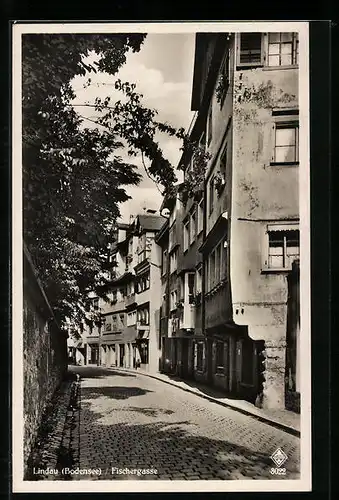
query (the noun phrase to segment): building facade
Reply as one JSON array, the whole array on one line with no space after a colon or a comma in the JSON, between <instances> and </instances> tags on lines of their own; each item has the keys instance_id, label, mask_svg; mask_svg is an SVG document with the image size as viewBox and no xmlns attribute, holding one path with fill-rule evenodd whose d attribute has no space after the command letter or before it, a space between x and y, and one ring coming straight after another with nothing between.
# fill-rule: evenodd
<instances>
[{"instance_id":1,"label":"building facade","mask_svg":"<svg viewBox=\"0 0 339 500\"><path fill-rule=\"evenodd\" d=\"M161 298L160 293L160 249L155 242L155 236L161 227L164 221L162 217L145 213L137 216L131 224L117 224L115 241L111 244L110 255L111 269L109 282L106 286L107 300L94 296L90 297L90 310L89 317L93 319L92 328L87 328L84 334L86 351L85 363L112 367L135 368L139 367L147 371L154 372L159 370L160 349L159 330L160 318L159 314Z\"/></svg>"},{"instance_id":2,"label":"building facade","mask_svg":"<svg viewBox=\"0 0 339 500\"><path fill-rule=\"evenodd\" d=\"M180 188L176 200L166 200L170 215L168 226L168 244L165 235L160 243L170 256L176 251L167 274L166 310L168 315L167 333L162 328L163 344L175 346L163 353L176 374L208 383L264 407L284 407L290 367L294 367L293 390L298 400L298 373L296 369L300 331L294 320L293 335L288 334L288 310L296 310L298 287L289 292L293 262L299 260L299 219L298 178L299 161L298 54L298 38L296 33L198 33L196 39L192 100L192 110L197 113L190 133L191 141L200 144L209 155L201 194L187 200L180 198ZM181 165L186 175L192 165L192 158L184 153ZM177 226L176 241L171 243L171 225ZM170 329L172 315L175 328ZM286 345L292 337L293 346Z\"/></svg>"}]
</instances>

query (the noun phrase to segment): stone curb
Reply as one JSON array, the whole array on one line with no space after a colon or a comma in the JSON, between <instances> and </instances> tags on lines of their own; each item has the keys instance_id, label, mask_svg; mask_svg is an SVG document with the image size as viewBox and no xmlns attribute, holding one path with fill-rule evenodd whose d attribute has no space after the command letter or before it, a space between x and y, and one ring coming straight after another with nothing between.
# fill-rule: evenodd
<instances>
[{"instance_id":1,"label":"stone curb","mask_svg":"<svg viewBox=\"0 0 339 500\"><path fill-rule=\"evenodd\" d=\"M259 415L246 409L244 409L230 403L226 403L210 396L203 394L192 389L187 387L183 387L170 380L166 380L156 375L147 373L140 371L115 367L108 367L107 369L113 371L129 373L144 375L144 376L158 380L162 382L176 387L182 390L196 395L211 402L215 403L243 414L274 427L284 431L290 434L300 438L301 434L300 430L299 430L292 426L283 423L264 415Z\"/></svg>"}]
</instances>

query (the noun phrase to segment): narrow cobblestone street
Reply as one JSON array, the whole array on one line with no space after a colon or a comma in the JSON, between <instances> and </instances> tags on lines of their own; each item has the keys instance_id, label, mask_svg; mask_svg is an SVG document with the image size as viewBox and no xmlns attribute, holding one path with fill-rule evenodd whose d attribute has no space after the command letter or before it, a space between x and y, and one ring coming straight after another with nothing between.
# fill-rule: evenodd
<instances>
[{"instance_id":1,"label":"narrow cobblestone street","mask_svg":"<svg viewBox=\"0 0 339 500\"><path fill-rule=\"evenodd\" d=\"M237 479L297 479L299 475L299 438L230 409L222 407L159 381L137 374L128 374L96 367L78 367L74 370L81 375L80 428L80 469L101 468L101 475L77 476L76 479L125 479L129 480L148 479L172 480ZM289 458L285 463L286 475L277 477L269 471L275 466L271 458L272 453L280 446ZM157 469L157 474L133 475L112 473L112 467L119 469Z\"/></svg>"}]
</instances>

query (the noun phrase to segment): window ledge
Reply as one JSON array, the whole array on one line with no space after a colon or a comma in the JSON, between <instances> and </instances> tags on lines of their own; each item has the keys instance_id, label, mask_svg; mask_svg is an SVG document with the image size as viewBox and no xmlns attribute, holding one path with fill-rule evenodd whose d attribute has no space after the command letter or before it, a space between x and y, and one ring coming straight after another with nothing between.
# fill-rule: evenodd
<instances>
[{"instance_id":1,"label":"window ledge","mask_svg":"<svg viewBox=\"0 0 339 500\"><path fill-rule=\"evenodd\" d=\"M270 166L297 166L299 165L299 161L296 161L292 162L270 162Z\"/></svg>"},{"instance_id":2,"label":"window ledge","mask_svg":"<svg viewBox=\"0 0 339 500\"><path fill-rule=\"evenodd\" d=\"M264 268L261 270L261 274L274 274L283 273L287 273L291 272L291 269L289 268Z\"/></svg>"},{"instance_id":3,"label":"window ledge","mask_svg":"<svg viewBox=\"0 0 339 500\"><path fill-rule=\"evenodd\" d=\"M299 66L297 65L285 65L283 66L264 66L263 69L265 71L280 70L297 69L298 69Z\"/></svg>"},{"instance_id":4,"label":"window ledge","mask_svg":"<svg viewBox=\"0 0 339 500\"><path fill-rule=\"evenodd\" d=\"M237 63L236 68L237 70L241 70L259 68L263 68L264 66L262 62L258 63L252 63L246 62L248 63Z\"/></svg>"}]
</instances>

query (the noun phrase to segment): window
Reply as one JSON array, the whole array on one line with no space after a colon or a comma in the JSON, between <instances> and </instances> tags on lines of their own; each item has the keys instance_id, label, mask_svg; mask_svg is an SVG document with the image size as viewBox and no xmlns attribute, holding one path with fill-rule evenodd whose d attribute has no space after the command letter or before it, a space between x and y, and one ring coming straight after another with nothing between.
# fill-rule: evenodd
<instances>
[{"instance_id":1,"label":"window","mask_svg":"<svg viewBox=\"0 0 339 500\"><path fill-rule=\"evenodd\" d=\"M145 308L138 310L137 315L137 319L141 326L149 325L149 311L148 307L146 308Z\"/></svg>"},{"instance_id":2,"label":"window","mask_svg":"<svg viewBox=\"0 0 339 500\"><path fill-rule=\"evenodd\" d=\"M142 234L139 239L138 252L138 263L142 263L145 259L149 258L151 249L149 238L146 238L146 234Z\"/></svg>"},{"instance_id":3,"label":"window","mask_svg":"<svg viewBox=\"0 0 339 500\"><path fill-rule=\"evenodd\" d=\"M219 96L220 102L221 107L222 107L226 97L229 86L230 80L230 58L229 51L228 49L220 71L220 78L219 82L221 87Z\"/></svg>"},{"instance_id":4,"label":"window","mask_svg":"<svg viewBox=\"0 0 339 500\"><path fill-rule=\"evenodd\" d=\"M202 372L204 369L204 343L202 342L198 342L196 345L196 370Z\"/></svg>"},{"instance_id":5,"label":"window","mask_svg":"<svg viewBox=\"0 0 339 500\"><path fill-rule=\"evenodd\" d=\"M295 121L293 122L277 122L275 125L275 142L274 155L273 162L281 164L285 163L286 164L295 163L299 161L298 148L299 150L299 123Z\"/></svg>"},{"instance_id":6,"label":"window","mask_svg":"<svg viewBox=\"0 0 339 500\"><path fill-rule=\"evenodd\" d=\"M112 295L112 302L114 305L117 301L117 290L113 290Z\"/></svg>"},{"instance_id":7,"label":"window","mask_svg":"<svg viewBox=\"0 0 339 500\"><path fill-rule=\"evenodd\" d=\"M176 242L176 233L175 235L176 227L174 223L171 228L169 230L169 249L173 248L172 247Z\"/></svg>"},{"instance_id":8,"label":"window","mask_svg":"<svg viewBox=\"0 0 339 500\"><path fill-rule=\"evenodd\" d=\"M197 294L201 293L202 289L202 268L200 267L196 272L195 289L196 294Z\"/></svg>"},{"instance_id":9,"label":"window","mask_svg":"<svg viewBox=\"0 0 339 500\"><path fill-rule=\"evenodd\" d=\"M105 333L106 332L111 332L112 328L112 324L110 322L106 322L104 326Z\"/></svg>"},{"instance_id":10,"label":"window","mask_svg":"<svg viewBox=\"0 0 339 500\"><path fill-rule=\"evenodd\" d=\"M211 142L212 138L212 122L213 118L212 113L212 104L211 106L208 114L207 127L207 146L209 146Z\"/></svg>"},{"instance_id":11,"label":"window","mask_svg":"<svg viewBox=\"0 0 339 500\"><path fill-rule=\"evenodd\" d=\"M190 304L192 304L194 300L195 277L195 273L189 272L190 273L186 273L185 278L185 286L185 292L184 296L185 298L184 302Z\"/></svg>"},{"instance_id":12,"label":"window","mask_svg":"<svg viewBox=\"0 0 339 500\"><path fill-rule=\"evenodd\" d=\"M162 253L161 270L162 275L166 274L167 270L167 262L168 254L167 249L163 249Z\"/></svg>"},{"instance_id":13,"label":"window","mask_svg":"<svg viewBox=\"0 0 339 500\"><path fill-rule=\"evenodd\" d=\"M220 341L216 341L215 345L216 355L216 373L224 373L225 369L225 346L224 342Z\"/></svg>"},{"instance_id":14,"label":"window","mask_svg":"<svg viewBox=\"0 0 339 500\"><path fill-rule=\"evenodd\" d=\"M136 311L131 311L133 312L128 313L127 318L127 326L131 326L135 324L136 322Z\"/></svg>"},{"instance_id":15,"label":"window","mask_svg":"<svg viewBox=\"0 0 339 500\"><path fill-rule=\"evenodd\" d=\"M219 283L221 280L221 245L219 244L216 249L215 252L215 285Z\"/></svg>"},{"instance_id":16,"label":"window","mask_svg":"<svg viewBox=\"0 0 339 500\"><path fill-rule=\"evenodd\" d=\"M176 309L177 305L177 290L173 290L170 294L170 309L172 310Z\"/></svg>"},{"instance_id":17,"label":"window","mask_svg":"<svg viewBox=\"0 0 339 500\"><path fill-rule=\"evenodd\" d=\"M295 260L299 258L299 230L286 230L276 229L276 231L272 225L273 229L268 231L269 246L268 257L268 268L273 269L291 269L292 263Z\"/></svg>"},{"instance_id":18,"label":"window","mask_svg":"<svg viewBox=\"0 0 339 500\"><path fill-rule=\"evenodd\" d=\"M227 256L227 242L226 240L222 242L220 246L220 257L221 261L220 266L220 278L221 280L225 280L227 277L227 261L228 263Z\"/></svg>"},{"instance_id":19,"label":"window","mask_svg":"<svg viewBox=\"0 0 339 500\"><path fill-rule=\"evenodd\" d=\"M214 205L214 198L215 192L214 181L214 177L213 175L210 179L209 184L209 215L211 215L213 211Z\"/></svg>"},{"instance_id":20,"label":"window","mask_svg":"<svg viewBox=\"0 0 339 500\"><path fill-rule=\"evenodd\" d=\"M297 33L268 33L268 66L283 66L298 65L298 37Z\"/></svg>"},{"instance_id":21,"label":"window","mask_svg":"<svg viewBox=\"0 0 339 500\"><path fill-rule=\"evenodd\" d=\"M125 323L125 318L124 314L120 314L119 316L121 325L124 325Z\"/></svg>"},{"instance_id":22,"label":"window","mask_svg":"<svg viewBox=\"0 0 339 500\"><path fill-rule=\"evenodd\" d=\"M214 287L215 283L215 251L213 251L209 258L209 266L210 288L211 289Z\"/></svg>"},{"instance_id":23,"label":"window","mask_svg":"<svg viewBox=\"0 0 339 500\"><path fill-rule=\"evenodd\" d=\"M92 301L92 303L94 310L98 310L99 308L99 300L98 298L94 298Z\"/></svg>"},{"instance_id":24,"label":"window","mask_svg":"<svg viewBox=\"0 0 339 500\"><path fill-rule=\"evenodd\" d=\"M203 200L200 200L197 207L197 234L199 235L203 229L203 215L204 217L203 208Z\"/></svg>"},{"instance_id":25,"label":"window","mask_svg":"<svg viewBox=\"0 0 339 500\"><path fill-rule=\"evenodd\" d=\"M136 281L137 287L137 293L140 293L150 288L150 275L148 271L147 273L140 275L137 279L137 283Z\"/></svg>"},{"instance_id":26,"label":"window","mask_svg":"<svg viewBox=\"0 0 339 500\"><path fill-rule=\"evenodd\" d=\"M195 241L196 235L196 214L195 210L191 213L190 220L190 244L191 244Z\"/></svg>"},{"instance_id":27,"label":"window","mask_svg":"<svg viewBox=\"0 0 339 500\"><path fill-rule=\"evenodd\" d=\"M238 64L246 66L254 66L262 64L262 33L241 33L239 39L239 51Z\"/></svg>"},{"instance_id":28,"label":"window","mask_svg":"<svg viewBox=\"0 0 339 500\"><path fill-rule=\"evenodd\" d=\"M134 294L134 283L132 282L127 284L127 295L128 297Z\"/></svg>"},{"instance_id":29,"label":"window","mask_svg":"<svg viewBox=\"0 0 339 500\"><path fill-rule=\"evenodd\" d=\"M184 223L184 252L188 249L189 245L190 231L190 222L189 220Z\"/></svg>"},{"instance_id":30,"label":"window","mask_svg":"<svg viewBox=\"0 0 339 500\"><path fill-rule=\"evenodd\" d=\"M207 259L206 274L206 291L209 292L223 280L226 278L227 264L227 258L226 247L225 242L221 241L210 254Z\"/></svg>"},{"instance_id":31,"label":"window","mask_svg":"<svg viewBox=\"0 0 339 500\"><path fill-rule=\"evenodd\" d=\"M227 143L226 146L224 148L220 158L220 166L219 164L220 173L225 185L226 176L227 158Z\"/></svg>"},{"instance_id":32,"label":"window","mask_svg":"<svg viewBox=\"0 0 339 500\"><path fill-rule=\"evenodd\" d=\"M170 273L173 273L177 268L177 250L176 250L170 254Z\"/></svg>"}]
</instances>

